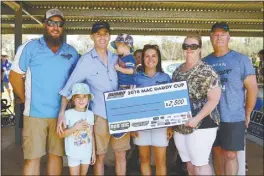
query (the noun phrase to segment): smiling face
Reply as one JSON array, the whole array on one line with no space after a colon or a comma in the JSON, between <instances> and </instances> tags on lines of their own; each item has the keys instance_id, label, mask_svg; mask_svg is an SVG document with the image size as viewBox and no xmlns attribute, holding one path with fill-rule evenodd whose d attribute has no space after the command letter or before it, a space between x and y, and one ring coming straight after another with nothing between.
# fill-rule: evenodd
<instances>
[{"instance_id":1,"label":"smiling face","mask_svg":"<svg viewBox=\"0 0 264 176\"><path fill-rule=\"evenodd\" d=\"M183 50L185 58L190 60L190 59L196 61L197 61L197 58L200 58L201 49L200 47L198 48L194 48L194 50L193 50L189 47L185 50ZM187 38L185 39L183 44L191 46L189 45L196 45L200 46L198 40L194 38Z\"/></svg>"},{"instance_id":2,"label":"smiling face","mask_svg":"<svg viewBox=\"0 0 264 176\"><path fill-rule=\"evenodd\" d=\"M91 38L94 42L95 48L102 49L107 49L107 47L109 43L110 40L110 36L109 31L105 28L103 28L101 29L96 32L92 34L91 33Z\"/></svg>"},{"instance_id":3,"label":"smiling face","mask_svg":"<svg viewBox=\"0 0 264 176\"><path fill-rule=\"evenodd\" d=\"M44 28L44 38L45 38L47 42L56 46L56 45L60 45L62 41L63 30L63 26L61 27L57 26L59 25L50 26L47 21L43 24ZM60 17L54 16L55 17L51 17L48 21L63 22L63 21Z\"/></svg>"},{"instance_id":4,"label":"smiling face","mask_svg":"<svg viewBox=\"0 0 264 176\"><path fill-rule=\"evenodd\" d=\"M154 68L157 72L156 68L159 60L158 55L155 49L147 49L144 54L144 61L145 69L152 70L154 70Z\"/></svg>"},{"instance_id":5,"label":"smiling face","mask_svg":"<svg viewBox=\"0 0 264 176\"><path fill-rule=\"evenodd\" d=\"M88 105L89 99L89 95L85 94L78 94L74 95L72 100L74 105L75 105L75 107L77 110L84 111L86 110L86 106Z\"/></svg>"},{"instance_id":6,"label":"smiling face","mask_svg":"<svg viewBox=\"0 0 264 176\"><path fill-rule=\"evenodd\" d=\"M224 29L218 28L220 29L215 29L214 32L212 32L210 36L211 42L214 48L217 48L215 49L224 47L226 48L228 47L228 43L230 39L230 36L228 31L227 33Z\"/></svg>"}]
</instances>

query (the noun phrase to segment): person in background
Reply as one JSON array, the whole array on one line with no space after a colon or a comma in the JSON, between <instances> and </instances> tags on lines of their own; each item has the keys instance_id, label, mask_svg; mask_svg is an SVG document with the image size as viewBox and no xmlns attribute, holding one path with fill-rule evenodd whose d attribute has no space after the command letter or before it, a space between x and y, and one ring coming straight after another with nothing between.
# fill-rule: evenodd
<instances>
[{"instance_id":1,"label":"person in background","mask_svg":"<svg viewBox=\"0 0 264 176\"><path fill-rule=\"evenodd\" d=\"M250 116L256 102L258 92L258 88L256 78L255 71L249 58L245 55L231 49L228 46L230 39L229 27L227 23L223 22L218 22L212 25L210 37L214 51L203 59L205 62L213 67L220 77L222 86L222 92L219 105L220 115L220 124L216 140L212 151L215 170L217 175L238 175L238 160L237 153L244 150L245 142L245 131L248 126L250 120Z\"/></svg>"},{"instance_id":2,"label":"person in background","mask_svg":"<svg viewBox=\"0 0 264 176\"><path fill-rule=\"evenodd\" d=\"M70 173L70 175L87 175L88 170L89 168L89 164L93 165L96 159L95 150L95 145L93 128L94 122L94 115L92 111L88 110L89 102L93 99L93 95L90 92L89 88L86 84L82 83L77 83L73 85L71 96L71 101L73 105L73 108L69 109L65 112L65 118L67 127L59 137L65 138L65 149L68 160L68 164Z\"/></svg>"},{"instance_id":3,"label":"person in background","mask_svg":"<svg viewBox=\"0 0 264 176\"><path fill-rule=\"evenodd\" d=\"M134 52L134 56L136 60L136 71L138 72L142 72L143 71L142 64L142 49L139 49Z\"/></svg>"},{"instance_id":4,"label":"person in background","mask_svg":"<svg viewBox=\"0 0 264 176\"><path fill-rule=\"evenodd\" d=\"M197 34L190 34L185 39L182 45L182 47L186 62L177 67L173 74L172 78L173 82L186 81L188 86L190 99L192 116L186 124L175 126L174 141L180 156L183 162L186 162L187 169L189 175L212 175L212 170L209 164L209 158L213 144L215 140L220 118L218 110L216 107L220 99L221 91L219 77L212 67L204 63L201 59L201 51L202 43L201 36Z\"/></svg>"},{"instance_id":5,"label":"person in background","mask_svg":"<svg viewBox=\"0 0 264 176\"><path fill-rule=\"evenodd\" d=\"M48 153L47 170L46 175L61 175L62 169L62 157L64 154L64 146L63 139L60 139L56 133L57 118L59 114L61 98L59 94L60 89L64 86L70 75L78 60L78 53L74 48L63 41L63 29L65 21L63 13L57 9L50 9L45 14L43 24L44 32L43 37L27 41L18 48L10 73L10 81L13 87L15 93L25 105L24 113L23 144L24 162L23 175L40 175L40 164L41 157Z\"/></svg>"},{"instance_id":6,"label":"person in background","mask_svg":"<svg viewBox=\"0 0 264 176\"><path fill-rule=\"evenodd\" d=\"M140 158L141 167L141 171L142 175L151 175L150 159L150 155L151 147L153 148L156 168L156 175L167 175L166 160L166 149L168 145L169 140L172 136L173 132L172 128L158 128L160 129L142 130L144 131L131 132L131 136L135 139L134 140L135 145L138 145ZM136 87L143 87L169 83L171 82L169 75L163 72L161 65L161 54L158 45L145 45L142 52L142 57L143 55L142 62L143 72L138 72L135 78Z\"/></svg>"},{"instance_id":7,"label":"person in background","mask_svg":"<svg viewBox=\"0 0 264 176\"><path fill-rule=\"evenodd\" d=\"M1 59L1 69L3 69L4 70L2 86L6 89L9 97L9 101L12 102L13 100L12 95L12 91L11 86L9 80L9 75L10 69L12 64L10 63L8 59L8 55L7 52L3 51L2 50ZM2 93L4 92L3 90Z\"/></svg>"},{"instance_id":8,"label":"person in background","mask_svg":"<svg viewBox=\"0 0 264 176\"><path fill-rule=\"evenodd\" d=\"M259 60L258 74L259 76L258 78L258 82L264 84L264 49L260 50L258 54L260 62Z\"/></svg>"}]
</instances>

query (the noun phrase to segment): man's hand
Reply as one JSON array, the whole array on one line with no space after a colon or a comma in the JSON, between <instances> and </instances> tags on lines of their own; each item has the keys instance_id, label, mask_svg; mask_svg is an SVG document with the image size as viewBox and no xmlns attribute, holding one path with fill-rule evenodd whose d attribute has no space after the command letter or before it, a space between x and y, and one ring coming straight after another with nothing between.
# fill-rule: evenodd
<instances>
[{"instance_id":1,"label":"man's hand","mask_svg":"<svg viewBox=\"0 0 264 176\"><path fill-rule=\"evenodd\" d=\"M118 64L115 64L115 67L116 71L120 71L120 67L121 68Z\"/></svg>"},{"instance_id":2,"label":"man's hand","mask_svg":"<svg viewBox=\"0 0 264 176\"><path fill-rule=\"evenodd\" d=\"M245 125L247 129L250 121L250 117L246 117L245 124Z\"/></svg>"},{"instance_id":3,"label":"man's hand","mask_svg":"<svg viewBox=\"0 0 264 176\"><path fill-rule=\"evenodd\" d=\"M58 135L61 136L63 133L63 129L67 128L66 127L66 122L65 121L64 112L63 114L59 114L57 122L57 126L56 130Z\"/></svg>"}]
</instances>

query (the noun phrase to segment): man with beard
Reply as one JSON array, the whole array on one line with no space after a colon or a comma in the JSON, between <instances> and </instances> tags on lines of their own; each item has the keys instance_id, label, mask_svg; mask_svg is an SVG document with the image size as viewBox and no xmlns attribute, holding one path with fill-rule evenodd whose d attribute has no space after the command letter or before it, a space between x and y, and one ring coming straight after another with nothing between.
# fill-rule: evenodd
<instances>
[{"instance_id":1,"label":"man with beard","mask_svg":"<svg viewBox=\"0 0 264 176\"><path fill-rule=\"evenodd\" d=\"M115 165L116 175L126 175L126 150L130 149L130 136L126 135L119 139L116 139L109 134L104 98L104 92L117 90L118 86L117 74L115 68L118 57L107 49L110 39L110 26L107 22L99 21L93 24L91 38L94 42L94 48L82 56L79 61L69 79L64 87L60 92L62 96L61 110L59 115L57 127L57 133L63 133L63 127L65 127L65 120L64 115L66 107L68 103L67 97L70 95L73 84L80 82L86 82L89 86L94 97L90 105L91 109L95 115L94 131L96 147L96 161L94 169L96 175L104 175L104 161L110 142L115 153L116 161Z\"/></svg>"},{"instance_id":2,"label":"man with beard","mask_svg":"<svg viewBox=\"0 0 264 176\"><path fill-rule=\"evenodd\" d=\"M46 154L48 150L47 175L61 175L62 167L62 157L64 154L64 149L63 140L58 137L56 133L56 125L60 107L61 98L59 92L66 82L77 62L78 58L78 53L73 47L62 41L63 32L63 28L65 20L62 12L57 9L50 9L45 13L43 24L44 30L44 34L42 38L31 40L26 42L18 48L10 74L10 81L17 96L25 103L24 118L23 146L24 158L24 162L23 175L40 175L40 158ZM46 142L47 144L47 151L46 148Z\"/></svg>"}]
</instances>

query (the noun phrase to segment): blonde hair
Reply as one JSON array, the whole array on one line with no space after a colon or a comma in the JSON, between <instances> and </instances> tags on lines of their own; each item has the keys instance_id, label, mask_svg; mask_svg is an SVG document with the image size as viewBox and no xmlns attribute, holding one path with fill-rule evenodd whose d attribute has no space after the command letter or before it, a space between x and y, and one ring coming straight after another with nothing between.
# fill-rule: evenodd
<instances>
[{"instance_id":1,"label":"blonde hair","mask_svg":"<svg viewBox=\"0 0 264 176\"><path fill-rule=\"evenodd\" d=\"M185 38L184 41L189 38L191 38L197 40L200 47L201 49L202 47L202 38L200 34L196 33L190 33L192 34L188 34ZM201 56L201 51L200 53L200 58Z\"/></svg>"}]
</instances>

